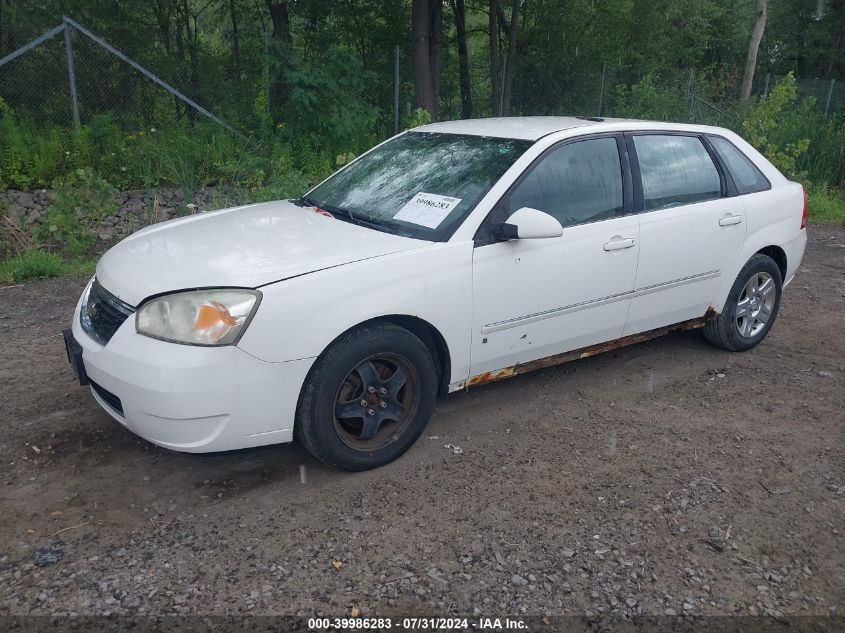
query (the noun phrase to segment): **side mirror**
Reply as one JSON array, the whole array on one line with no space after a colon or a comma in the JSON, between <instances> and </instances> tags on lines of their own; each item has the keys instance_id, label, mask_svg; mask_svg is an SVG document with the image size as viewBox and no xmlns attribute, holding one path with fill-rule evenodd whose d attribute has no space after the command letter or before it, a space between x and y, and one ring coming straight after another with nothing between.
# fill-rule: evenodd
<instances>
[{"instance_id":1,"label":"side mirror","mask_svg":"<svg viewBox=\"0 0 845 633\"><path fill-rule=\"evenodd\" d=\"M500 224L494 228L493 233L494 238L500 241L506 241L514 239L536 239L560 237L564 231L561 225L553 216L539 210L527 207L522 207L511 215L505 223Z\"/></svg>"}]
</instances>

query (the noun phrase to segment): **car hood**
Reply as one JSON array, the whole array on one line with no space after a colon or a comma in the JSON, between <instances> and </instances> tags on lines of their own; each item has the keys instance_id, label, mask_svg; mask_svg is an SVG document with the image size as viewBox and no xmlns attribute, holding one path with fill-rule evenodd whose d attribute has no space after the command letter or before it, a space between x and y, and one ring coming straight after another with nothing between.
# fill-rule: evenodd
<instances>
[{"instance_id":1,"label":"car hood","mask_svg":"<svg viewBox=\"0 0 845 633\"><path fill-rule=\"evenodd\" d=\"M137 305L149 296L182 289L212 287L257 287L296 276L361 260L424 246L430 242L393 235L318 214L312 209L299 207L288 201L275 201L206 213L157 224L135 233L108 250L97 265L96 275L102 287L131 305Z\"/></svg>"}]
</instances>

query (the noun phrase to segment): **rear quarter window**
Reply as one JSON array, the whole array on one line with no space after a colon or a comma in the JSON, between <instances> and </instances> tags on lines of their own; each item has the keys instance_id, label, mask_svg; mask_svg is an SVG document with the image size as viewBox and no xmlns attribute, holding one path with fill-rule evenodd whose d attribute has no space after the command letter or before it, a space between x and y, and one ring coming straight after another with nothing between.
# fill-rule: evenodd
<instances>
[{"instance_id":1,"label":"rear quarter window","mask_svg":"<svg viewBox=\"0 0 845 633\"><path fill-rule=\"evenodd\" d=\"M708 137L711 144L729 170L739 195L767 190L771 188L770 183L753 162L729 141L721 137L714 136Z\"/></svg>"}]
</instances>

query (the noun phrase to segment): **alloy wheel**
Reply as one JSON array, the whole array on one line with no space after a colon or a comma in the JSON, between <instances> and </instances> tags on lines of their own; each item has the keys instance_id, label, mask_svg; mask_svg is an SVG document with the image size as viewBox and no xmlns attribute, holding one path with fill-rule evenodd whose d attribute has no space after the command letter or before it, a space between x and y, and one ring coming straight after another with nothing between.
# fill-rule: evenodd
<instances>
[{"instance_id":1,"label":"alloy wheel","mask_svg":"<svg viewBox=\"0 0 845 633\"><path fill-rule=\"evenodd\" d=\"M753 338L765 328L772 316L777 296L775 281L768 272L757 272L752 275L745 285L737 303L735 314L735 321L738 334L744 338Z\"/></svg>"}]
</instances>

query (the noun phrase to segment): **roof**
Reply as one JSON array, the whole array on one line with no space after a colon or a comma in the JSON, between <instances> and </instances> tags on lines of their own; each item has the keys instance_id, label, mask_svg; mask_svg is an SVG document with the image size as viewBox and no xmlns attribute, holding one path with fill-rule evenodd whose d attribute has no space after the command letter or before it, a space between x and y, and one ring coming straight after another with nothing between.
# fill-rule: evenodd
<instances>
[{"instance_id":1,"label":"roof","mask_svg":"<svg viewBox=\"0 0 845 633\"><path fill-rule=\"evenodd\" d=\"M636 129L701 130L707 126L613 118L591 119L557 116L537 116L533 117L509 117L448 121L430 124L414 128L414 131L435 132L530 140L534 141L549 134L575 128L593 127L596 132L605 130Z\"/></svg>"},{"instance_id":2,"label":"roof","mask_svg":"<svg viewBox=\"0 0 845 633\"><path fill-rule=\"evenodd\" d=\"M448 121L430 124L415 128L414 131L435 132L472 135L530 140L534 140L551 133L563 130L592 124L591 121L574 117L535 116L537 117L505 117Z\"/></svg>"}]
</instances>

